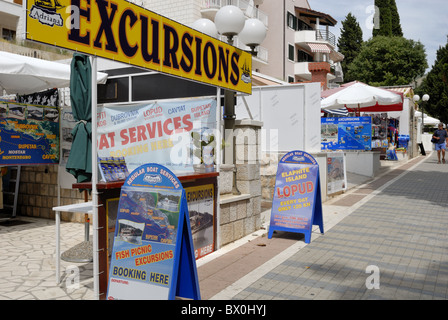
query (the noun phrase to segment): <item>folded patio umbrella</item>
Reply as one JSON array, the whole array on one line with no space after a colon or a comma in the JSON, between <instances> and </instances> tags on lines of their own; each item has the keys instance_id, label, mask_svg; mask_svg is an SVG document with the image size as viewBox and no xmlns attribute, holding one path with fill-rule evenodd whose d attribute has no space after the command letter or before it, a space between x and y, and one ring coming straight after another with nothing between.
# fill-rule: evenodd
<instances>
[{"instance_id":1,"label":"folded patio umbrella","mask_svg":"<svg viewBox=\"0 0 448 320\"><path fill-rule=\"evenodd\" d=\"M71 63L70 92L70 97L73 116L77 122L72 132L73 138L72 145L66 167L66 171L73 175L76 179L78 183L91 181L92 169L91 157L92 141L91 90L92 90L91 77L91 65L88 57L81 54L75 53Z\"/></svg>"}]
</instances>

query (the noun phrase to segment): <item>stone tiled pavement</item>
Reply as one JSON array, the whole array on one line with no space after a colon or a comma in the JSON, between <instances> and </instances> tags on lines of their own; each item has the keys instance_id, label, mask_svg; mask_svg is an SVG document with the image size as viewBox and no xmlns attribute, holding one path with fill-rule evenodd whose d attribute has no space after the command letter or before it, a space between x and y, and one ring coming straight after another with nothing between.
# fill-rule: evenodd
<instances>
[{"instance_id":1,"label":"stone tiled pavement","mask_svg":"<svg viewBox=\"0 0 448 320\"><path fill-rule=\"evenodd\" d=\"M394 168L373 181L354 183L360 186L323 204L325 234L321 235L316 228L310 244L305 244L301 234L279 233L269 240L265 236L266 230L261 230L198 261L198 271L202 299L323 299L447 299L448 293L448 165L437 165L435 155L420 157L406 163L396 163ZM56 299L93 300L92 263L77 264L61 261L61 270L75 266L79 272L79 287L74 289L65 272L61 284L55 285L55 266L54 221L23 216L22 220L32 222L27 224L7 227L0 226L0 300L13 299L41 300ZM61 251L67 250L84 240L84 225L77 223L61 223ZM368 266L378 267L380 289L366 289L366 280L370 273L365 273ZM270 213L266 211L267 221Z\"/></svg>"},{"instance_id":2,"label":"stone tiled pavement","mask_svg":"<svg viewBox=\"0 0 448 320\"><path fill-rule=\"evenodd\" d=\"M323 235L319 237L233 297L235 299L378 299L448 299L448 165L437 165L434 153L429 159L407 171L418 159L387 174L374 182L363 186L352 193L334 202L333 205L343 205L349 198L365 196L394 176L398 178L387 185ZM378 279L379 289L368 289L366 283L372 284L372 269L367 266L373 266L379 275Z\"/></svg>"}]
</instances>

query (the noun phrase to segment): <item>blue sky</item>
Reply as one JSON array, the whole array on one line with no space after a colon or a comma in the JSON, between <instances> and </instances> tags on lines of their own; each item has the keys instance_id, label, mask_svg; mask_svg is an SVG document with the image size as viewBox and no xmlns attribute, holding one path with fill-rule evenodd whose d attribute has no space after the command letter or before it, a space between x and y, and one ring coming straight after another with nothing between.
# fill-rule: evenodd
<instances>
[{"instance_id":1,"label":"blue sky","mask_svg":"<svg viewBox=\"0 0 448 320\"><path fill-rule=\"evenodd\" d=\"M425 46L427 57L429 67L427 71L431 70L436 58L436 53L440 46L446 45L448 33L448 0L396 0L401 24L405 38L419 41ZM370 21L371 23L372 12L367 9L374 4L374 0L340 0L336 1L332 0L308 0L311 9L329 14L338 21L336 27L332 27L330 31L339 37L343 21L349 12L355 16L363 31L364 40L368 40L372 35L372 30L367 29Z\"/></svg>"}]
</instances>

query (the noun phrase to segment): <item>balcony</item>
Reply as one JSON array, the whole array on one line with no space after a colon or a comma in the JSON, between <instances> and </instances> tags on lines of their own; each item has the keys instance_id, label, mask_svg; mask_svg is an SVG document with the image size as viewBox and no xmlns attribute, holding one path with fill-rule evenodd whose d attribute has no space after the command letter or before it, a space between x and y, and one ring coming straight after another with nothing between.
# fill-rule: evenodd
<instances>
[{"instance_id":1,"label":"balcony","mask_svg":"<svg viewBox=\"0 0 448 320\"><path fill-rule=\"evenodd\" d=\"M308 67L310 72L325 71L328 73L331 73L331 66L329 62L310 62Z\"/></svg>"},{"instance_id":2,"label":"balcony","mask_svg":"<svg viewBox=\"0 0 448 320\"><path fill-rule=\"evenodd\" d=\"M295 32L295 44L299 45L300 46L304 46L308 43L319 42L325 42L325 43L330 45L334 49L336 46L336 38L334 34L327 30L301 30Z\"/></svg>"},{"instance_id":3,"label":"balcony","mask_svg":"<svg viewBox=\"0 0 448 320\"><path fill-rule=\"evenodd\" d=\"M309 62L298 62L294 64L294 75L304 80L311 81L312 77L312 75L309 69Z\"/></svg>"},{"instance_id":4,"label":"balcony","mask_svg":"<svg viewBox=\"0 0 448 320\"><path fill-rule=\"evenodd\" d=\"M201 13L203 18L209 19L213 21L217 11L222 7L228 5L233 5L240 8L244 12L247 17L251 17L256 18L263 22L267 29L268 25L268 15L262 11L255 7L251 8L249 6L249 1L245 0L202 0L201 9Z\"/></svg>"},{"instance_id":5,"label":"balcony","mask_svg":"<svg viewBox=\"0 0 448 320\"><path fill-rule=\"evenodd\" d=\"M294 65L294 72L295 76L307 81L312 81L313 77L313 73L324 71L327 73L327 77L330 79L334 77L331 73L331 67L330 63L326 62L296 62Z\"/></svg>"}]
</instances>

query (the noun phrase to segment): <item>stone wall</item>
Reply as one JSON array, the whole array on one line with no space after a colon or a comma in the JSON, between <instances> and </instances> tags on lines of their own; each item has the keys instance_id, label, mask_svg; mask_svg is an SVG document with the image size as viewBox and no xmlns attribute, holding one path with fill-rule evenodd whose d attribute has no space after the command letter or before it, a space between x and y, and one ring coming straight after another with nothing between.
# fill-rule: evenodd
<instances>
[{"instance_id":1,"label":"stone wall","mask_svg":"<svg viewBox=\"0 0 448 320\"><path fill-rule=\"evenodd\" d=\"M218 243L219 247L232 242L252 233L260 228L262 223L261 218L261 196L260 163L259 156L261 144L260 143L260 132L262 123L258 121L244 120L237 120L235 125L236 179L236 186L241 195L232 195L233 175L233 165L222 165L220 171L219 185L220 193L220 209Z\"/></svg>"},{"instance_id":2,"label":"stone wall","mask_svg":"<svg viewBox=\"0 0 448 320\"><path fill-rule=\"evenodd\" d=\"M58 165L43 165L41 166L22 166L20 180L17 215L26 216L38 217L50 219L54 219L55 214L52 208L58 205ZM81 193L77 190L67 189L60 189L60 205L67 205L79 202L84 202L84 193ZM77 214L61 213L61 221L84 222L84 215Z\"/></svg>"}]
</instances>

